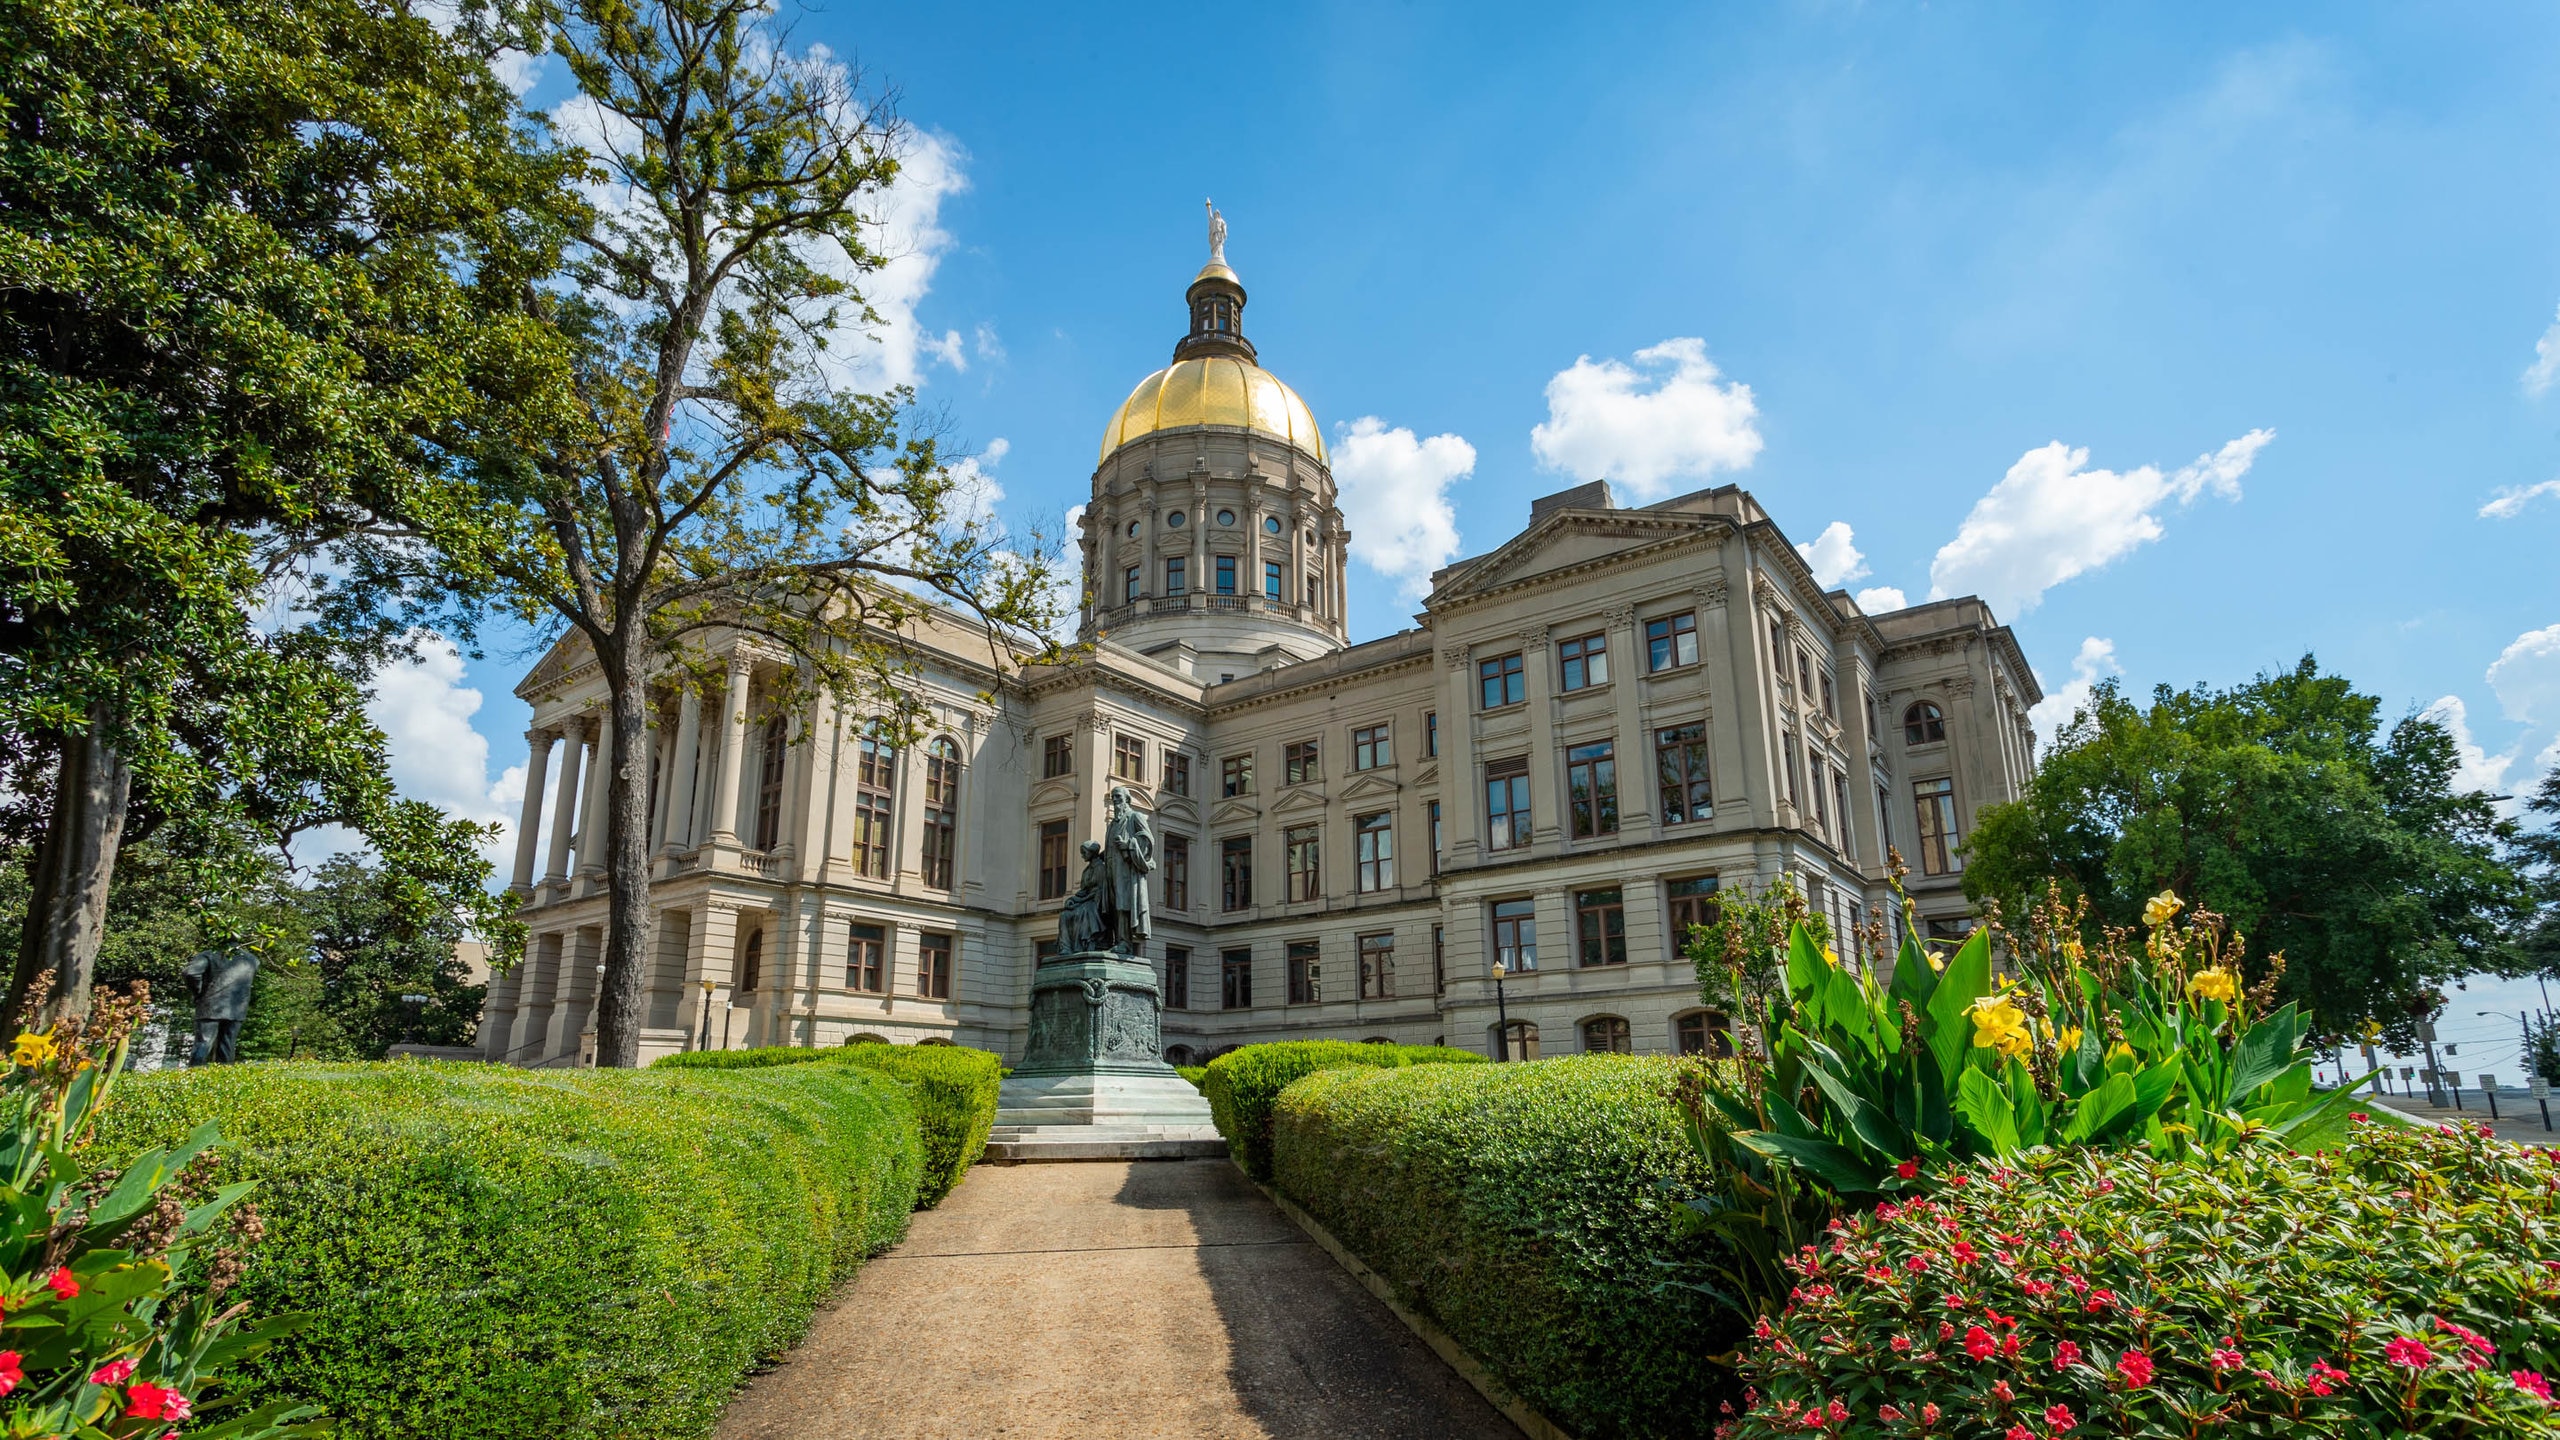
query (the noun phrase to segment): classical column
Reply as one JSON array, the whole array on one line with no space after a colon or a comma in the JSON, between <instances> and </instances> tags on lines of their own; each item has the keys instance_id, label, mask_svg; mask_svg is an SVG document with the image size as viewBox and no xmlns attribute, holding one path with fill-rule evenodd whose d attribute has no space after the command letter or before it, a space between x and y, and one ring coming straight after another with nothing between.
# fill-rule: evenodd
<instances>
[{"instance_id":1,"label":"classical column","mask_svg":"<svg viewBox=\"0 0 2560 1440\"><path fill-rule=\"evenodd\" d=\"M718 765L709 836L712 841L735 847L739 841L736 829L746 724L750 657L742 653L732 653L723 700L722 741Z\"/></svg>"},{"instance_id":2,"label":"classical column","mask_svg":"<svg viewBox=\"0 0 2560 1440\"><path fill-rule=\"evenodd\" d=\"M511 888L520 893L529 891L538 852L540 812L551 750L556 739L551 731L537 729L526 732L529 757L520 812L518 841Z\"/></svg>"},{"instance_id":3,"label":"classical column","mask_svg":"<svg viewBox=\"0 0 2560 1440\"><path fill-rule=\"evenodd\" d=\"M698 756L701 704L699 692L689 687L681 693L675 742L667 784L662 787L667 795L667 819L662 829L661 848L688 849L692 842L696 791L698 784Z\"/></svg>"},{"instance_id":4,"label":"classical column","mask_svg":"<svg viewBox=\"0 0 2560 1440\"><path fill-rule=\"evenodd\" d=\"M1520 631L1525 673L1527 712L1537 720L1531 725L1529 777L1533 823L1532 839L1542 853L1548 851L1567 833L1562 765L1562 757L1554 743L1558 708L1555 684L1553 644L1549 626L1536 624Z\"/></svg>"},{"instance_id":5,"label":"classical column","mask_svg":"<svg viewBox=\"0 0 2560 1440\"><path fill-rule=\"evenodd\" d=\"M567 878L571 840L577 821L580 780L583 774L585 721L573 720L562 727L561 734L567 742L556 786L553 820L545 872L546 882L560 882Z\"/></svg>"},{"instance_id":6,"label":"classical column","mask_svg":"<svg viewBox=\"0 0 2560 1440\"><path fill-rule=\"evenodd\" d=\"M1212 593L1212 555L1209 542L1210 521L1212 512L1206 474L1195 472L1191 479L1188 522L1192 528L1191 541L1192 551L1186 579L1186 609L1207 609L1208 601L1194 598Z\"/></svg>"},{"instance_id":7,"label":"classical column","mask_svg":"<svg viewBox=\"0 0 2560 1440\"><path fill-rule=\"evenodd\" d=\"M597 716L593 757L588 776L584 809L577 838L578 868L580 874L601 874L605 867L610 781L614 767L612 730L609 712Z\"/></svg>"},{"instance_id":8,"label":"classical column","mask_svg":"<svg viewBox=\"0 0 2560 1440\"><path fill-rule=\"evenodd\" d=\"M1441 650L1447 671L1440 704L1440 795L1443 805L1443 832L1447 847L1440 861L1444 871L1475 865L1483 845L1482 791L1476 756L1477 697L1475 668L1468 645L1452 644Z\"/></svg>"},{"instance_id":9,"label":"classical column","mask_svg":"<svg viewBox=\"0 0 2560 1440\"><path fill-rule=\"evenodd\" d=\"M1643 635L1633 606L1620 606L1608 612L1612 686L1618 733L1615 744L1616 775L1618 780L1620 834L1630 842L1652 838L1657 822L1657 796L1651 737L1641 701L1641 679L1644 664Z\"/></svg>"},{"instance_id":10,"label":"classical column","mask_svg":"<svg viewBox=\"0 0 2560 1440\"><path fill-rule=\"evenodd\" d=\"M1256 609L1264 606L1262 572L1263 555L1262 504L1264 477L1256 473L1248 473L1245 482L1245 501L1241 515L1244 533L1243 553L1240 558L1245 572L1240 581L1240 594L1254 597L1247 608Z\"/></svg>"}]
</instances>

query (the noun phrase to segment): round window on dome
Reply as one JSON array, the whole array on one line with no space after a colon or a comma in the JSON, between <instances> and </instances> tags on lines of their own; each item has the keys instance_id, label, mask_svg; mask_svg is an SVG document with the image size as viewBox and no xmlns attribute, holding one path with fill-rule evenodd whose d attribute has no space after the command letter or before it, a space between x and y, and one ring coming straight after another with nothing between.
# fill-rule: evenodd
<instances>
[{"instance_id":1,"label":"round window on dome","mask_svg":"<svg viewBox=\"0 0 2560 1440\"><path fill-rule=\"evenodd\" d=\"M1279 518L1275 516L1267 516L1263 523L1263 527L1267 533L1276 534L1280 533L1282 529L1282 524Z\"/></svg>"},{"instance_id":2,"label":"round window on dome","mask_svg":"<svg viewBox=\"0 0 2560 1440\"><path fill-rule=\"evenodd\" d=\"M1186 522L1186 513L1178 510L1166 513L1164 521L1167 528L1174 529L1182 528Z\"/></svg>"},{"instance_id":3,"label":"round window on dome","mask_svg":"<svg viewBox=\"0 0 2560 1440\"><path fill-rule=\"evenodd\" d=\"M1235 513L1231 510L1223 509L1217 512L1217 522L1223 526L1233 526L1236 522Z\"/></svg>"}]
</instances>

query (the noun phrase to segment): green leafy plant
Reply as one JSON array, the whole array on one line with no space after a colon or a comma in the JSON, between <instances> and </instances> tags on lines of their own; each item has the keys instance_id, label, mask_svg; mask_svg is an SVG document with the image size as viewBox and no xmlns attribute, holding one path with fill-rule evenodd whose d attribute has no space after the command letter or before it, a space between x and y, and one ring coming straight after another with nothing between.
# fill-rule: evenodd
<instances>
[{"instance_id":1,"label":"green leafy plant","mask_svg":"<svg viewBox=\"0 0 2560 1440\"><path fill-rule=\"evenodd\" d=\"M780 1046L732 1051L694 1051L660 1058L651 1068L680 1069L746 1069L824 1061L857 1066L899 1079L916 1103L925 1156L924 1172L916 1208L931 1209L951 1192L983 1153L997 1112L1002 1060L991 1052L954 1045L896 1045L864 1043L826 1049Z\"/></svg>"},{"instance_id":2,"label":"green leafy plant","mask_svg":"<svg viewBox=\"0 0 2560 1440\"><path fill-rule=\"evenodd\" d=\"M2551 1437L2560 1433L2547 1379L2560 1367L2560 1202L2551 1155L2499 1143L2477 1132L2379 1122L2352 1126L2336 1146L2310 1155L2263 1143L2177 1159L2076 1148L1971 1162L1909 1196L1835 1225L1818 1248L1800 1252L1784 1309L1760 1321L1741 1370L1753 1390L1717 1432L1734 1440L1781 1435L2190 1437L2200 1435Z\"/></svg>"},{"instance_id":3,"label":"green leafy plant","mask_svg":"<svg viewBox=\"0 0 2560 1440\"><path fill-rule=\"evenodd\" d=\"M1237 1164L1259 1181L1271 1180L1273 1107L1281 1092L1294 1081L1322 1069L1344 1067L1398 1068L1418 1064L1484 1062L1486 1057L1450 1047L1393 1045L1337 1041L1296 1041L1244 1046L1210 1061L1200 1086L1210 1104L1213 1119Z\"/></svg>"},{"instance_id":4,"label":"green leafy plant","mask_svg":"<svg viewBox=\"0 0 2560 1440\"><path fill-rule=\"evenodd\" d=\"M147 992L138 986L131 995L99 995L89 1016L18 1036L0 1086L0 1274L0 1426L9 1435L101 1440L190 1435L202 1440L260 1440L327 1434L316 1407L278 1401L185 1429L234 1368L298 1326L289 1316L243 1324L247 1307L227 1299L241 1275L241 1252L261 1235L261 1222L243 1201L253 1184L211 1185L218 1128L208 1120L170 1146L142 1151L111 1169L87 1154L99 1117L118 1087L133 1027L148 1008Z\"/></svg>"}]
</instances>

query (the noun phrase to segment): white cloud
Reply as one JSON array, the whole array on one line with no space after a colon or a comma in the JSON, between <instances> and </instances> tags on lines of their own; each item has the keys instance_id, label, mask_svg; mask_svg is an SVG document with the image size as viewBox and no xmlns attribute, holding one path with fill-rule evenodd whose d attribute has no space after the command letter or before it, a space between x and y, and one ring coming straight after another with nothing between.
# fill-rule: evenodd
<instances>
[{"instance_id":1,"label":"white cloud","mask_svg":"<svg viewBox=\"0 0 2560 1440\"><path fill-rule=\"evenodd\" d=\"M1898 587L1880 586L1857 591L1854 598L1861 610L1870 613L1884 613L1907 608L1909 601L1904 591Z\"/></svg>"},{"instance_id":2,"label":"white cloud","mask_svg":"<svg viewBox=\"0 0 2560 1440\"><path fill-rule=\"evenodd\" d=\"M519 812L527 776L524 762L505 767L494 781L489 777L490 743L471 723L485 701L480 691L465 684L464 662L457 648L442 636L417 636L417 654L384 668L375 677L366 715L385 735L389 777L401 798L427 801L454 818L499 827L478 849L493 868L491 883L503 886L512 875ZM296 864L315 865L334 855L364 848L361 835L334 825L300 835L292 849ZM551 780L556 787L559 763L555 752Z\"/></svg>"},{"instance_id":3,"label":"white cloud","mask_svg":"<svg viewBox=\"0 0 2560 1440\"><path fill-rule=\"evenodd\" d=\"M1584 354L1545 387L1550 418L1532 429L1532 450L1542 464L1586 480L1607 479L1639 503L1664 497L1676 478L1704 478L1717 471L1747 468L1762 448L1753 391L1741 382L1718 383L1721 373L1707 357L1703 339L1680 336L1636 352L1633 365L1614 359L1595 362Z\"/></svg>"},{"instance_id":4,"label":"white cloud","mask_svg":"<svg viewBox=\"0 0 2560 1440\"><path fill-rule=\"evenodd\" d=\"M2049 689L2044 699L2029 710L2030 721L2039 739L2040 748L2050 748L2055 737L2090 700L2098 682L2122 672L2112 639L2092 636L2084 638L2072 662L2072 678L2058 688Z\"/></svg>"},{"instance_id":5,"label":"white cloud","mask_svg":"<svg viewBox=\"0 0 2560 1440\"><path fill-rule=\"evenodd\" d=\"M2026 453L1972 509L1955 536L1932 562L1930 599L1977 593L2006 619L2031 611L2050 587L2106 564L2163 534L2159 513L2172 503L2187 505L2208 489L2221 498L2236 499L2256 453L2275 437L2271 429L2255 429L2168 476L2149 465L2125 473L2087 469L2088 451L2057 441Z\"/></svg>"},{"instance_id":6,"label":"white cloud","mask_svg":"<svg viewBox=\"0 0 2560 1440\"><path fill-rule=\"evenodd\" d=\"M1472 472L1478 453L1460 436L1446 433L1419 440L1412 429L1390 426L1376 416L1362 416L1340 431L1332 448L1332 466L1339 485L1339 503L1351 534L1351 556L1383 576L1399 580L1402 599L1416 602L1428 593L1431 574L1455 556L1461 542L1447 490Z\"/></svg>"},{"instance_id":7,"label":"white cloud","mask_svg":"<svg viewBox=\"0 0 2560 1440\"><path fill-rule=\"evenodd\" d=\"M2536 359L2522 374L2521 382L2526 395L2538 397L2550 391L2556 383L2560 383L2560 310L2556 310L2552 323L2535 343Z\"/></svg>"},{"instance_id":8,"label":"white cloud","mask_svg":"<svg viewBox=\"0 0 2560 1440\"><path fill-rule=\"evenodd\" d=\"M2421 714L2444 725L2454 739L2458 760L2451 786L2458 792L2503 793L2507 772L2517 757L2515 752L2492 756L2474 738L2468 727L2466 703L2458 696L2446 695L2433 702Z\"/></svg>"},{"instance_id":9,"label":"white cloud","mask_svg":"<svg viewBox=\"0 0 2560 1440\"><path fill-rule=\"evenodd\" d=\"M1008 354L993 323L982 321L975 327L973 342L976 357L983 361L1000 364L1008 358Z\"/></svg>"},{"instance_id":10,"label":"white cloud","mask_svg":"<svg viewBox=\"0 0 2560 1440\"><path fill-rule=\"evenodd\" d=\"M2477 512L2478 517L2505 520L2514 518L2535 500L2545 497L2560 497L2560 478L2525 487L2502 487L2491 500L2483 504ZM2560 326L2555 326L2555 333L2560 333ZM2560 358L2560 352L2555 352L2555 358Z\"/></svg>"},{"instance_id":11,"label":"white cloud","mask_svg":"<svg viewBox=\"0 0 2560 1440\"><path fill-rule=\"evenodd\" d=\"M2499 698L2504 713L2511 719L2531 723L2560 720L2560 623L2520 634L2488 668L2485 678Z\"/></svg>"},{"instance_id":12,"label":"white cloud","mask_svg":"<svg viewBox=\"0 0 2560 1440\"><path fill-rule=\"evenodd\" d=\"M1827 589L1837 588L1865 577L1871 573L1862 554L1853 543L1853 528L1844 521L1834 521L1825 528L1810 545L1798 543L1795 547L1810 567L1818 584Z\"/></svg>"}]
</instances>

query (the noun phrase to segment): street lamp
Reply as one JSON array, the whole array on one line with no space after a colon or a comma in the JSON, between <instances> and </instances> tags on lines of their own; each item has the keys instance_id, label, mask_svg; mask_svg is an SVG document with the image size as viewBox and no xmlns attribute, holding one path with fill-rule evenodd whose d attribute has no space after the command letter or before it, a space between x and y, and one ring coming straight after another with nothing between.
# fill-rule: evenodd
<instances>
[{"instance_id":1,"label":"street lamp","mask_svg":"<svg viewBox=\"0 0 2560 1440\"><path fill-rule=\"evenodd\" d=\"M1499 1061L1509 1062L1510 1037L1508 1030L1504 982L1508 973L1505 965L1497 961L1491 968L1491 974L1496 986L1498 1023L1497 1028L1500 1050Z\"/></svg>"},{"instance_id":2,"label":"street lamp","mask_svg":"<svg viewBox=\"0 0 2560 1440\"><path fill-rule=\"evenodd\" d=\"M716 986L715 982L706 978L700 982L702 993L699 1033L696 1045L696 1050L708 1050L708 1032L711 998Z\"/></svg>"},{"instance_id":3,"label":"street lamp","mask_svg":"<svg viewBox=\"0 0 2560 1440\"><path fill-rule=\"evenodd\" d=\"M424 1006L432 999L428 994L408 993L400 997L404 1006L408 1044L418 1044L418 1034Z\"/></svg>"}]
</instances>

